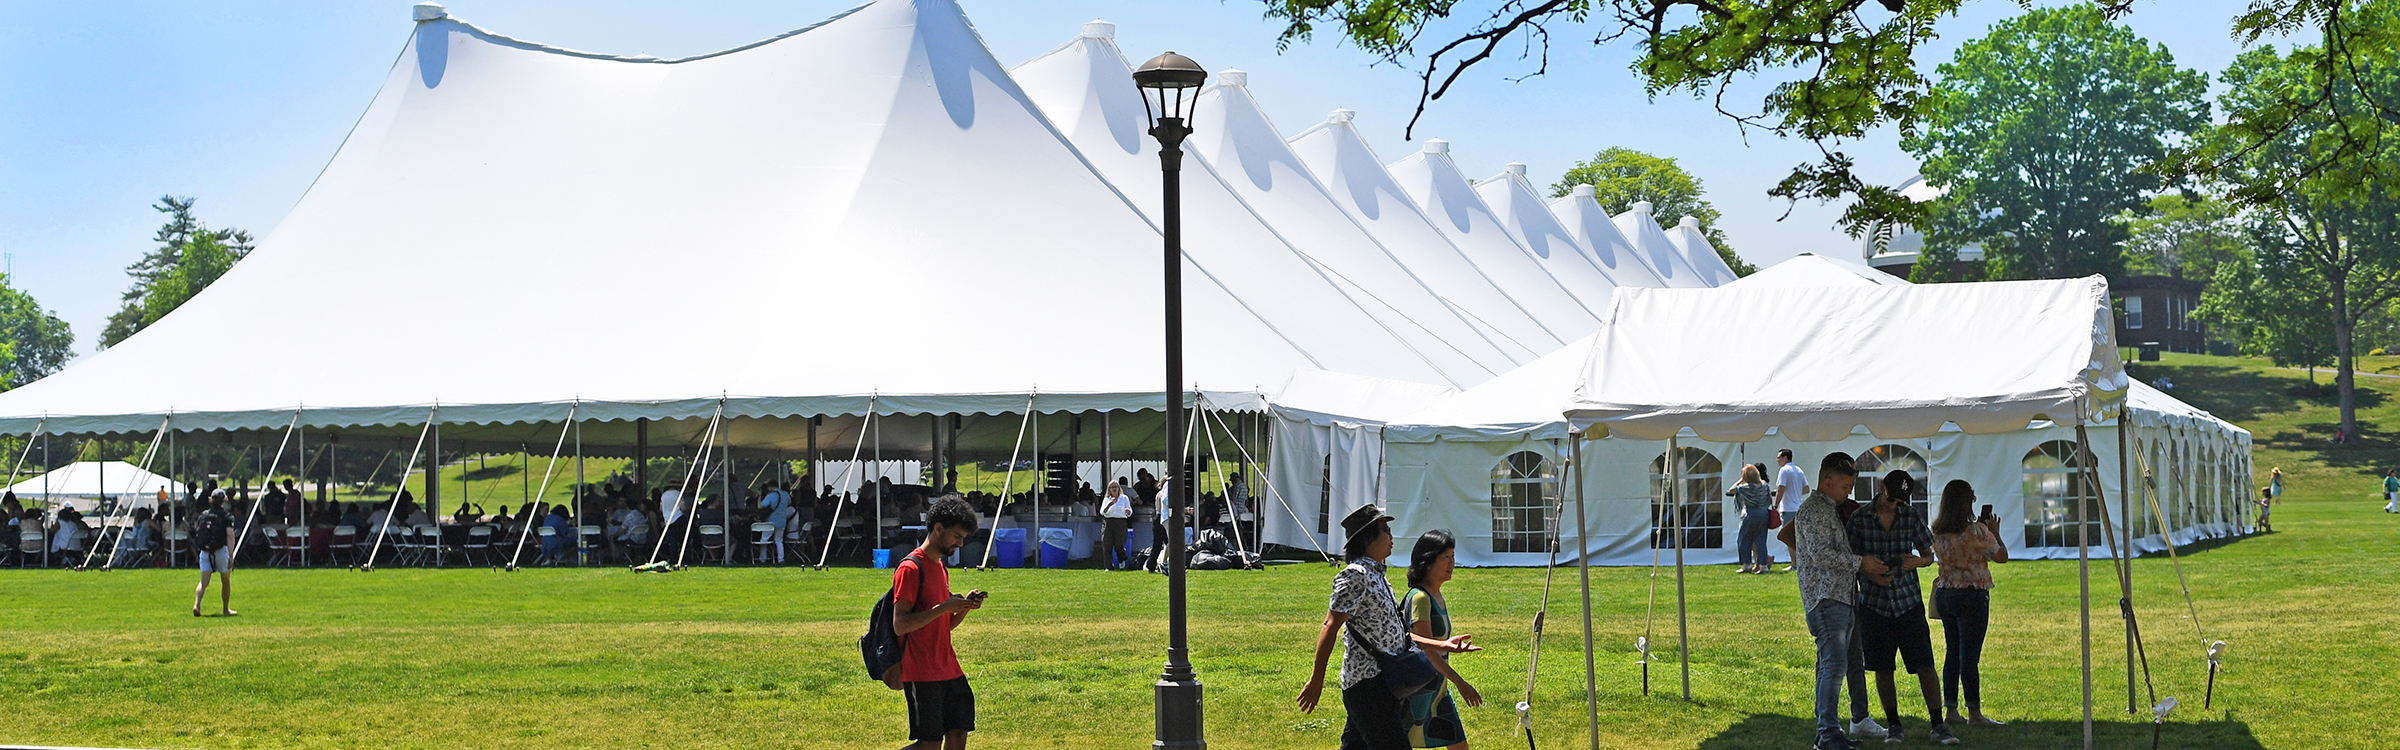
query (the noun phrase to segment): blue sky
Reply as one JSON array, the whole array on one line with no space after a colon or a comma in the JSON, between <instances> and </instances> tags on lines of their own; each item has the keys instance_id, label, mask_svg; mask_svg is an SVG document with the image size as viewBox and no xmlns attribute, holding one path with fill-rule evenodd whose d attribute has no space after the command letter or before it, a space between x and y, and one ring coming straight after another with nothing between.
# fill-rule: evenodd
<instances>
[{"instance_id":1,"label":"blue sky","mask_svg":"<svg viewBox=\"0 0 2400 750\"><path fill-rule=\"evenodd\" d=\"M9 3L10 23L0 27L0 244L15 284L67 319L86 353L128 282L122 270L148 249L161 217L148 207L162 194L195 195L204 222L266 235L297 202L371 99L411 32L408 2L219 0L215 2ZM1555 28L1549 75L1512 83L1530 64L1500 60L1433 105L1416 136L1447 138L1460 165L1478 179L1518 160L1545 186L1570 164L1608 146L1624 146L1675 158L1705 183L1731 244L1762 267L1803 252L1856 254L1858 244L1831 227L1839 206L1788 205L1764 193L1792 167L1816 157L1815 146L1753 132L1746 137L1705 102L1671 93L1651 102L1626 70L1630 45L1593 46L1587 29ZM1015 65L1076 36L1080 24L1097 17L1118 23L1118 44L1135 58L1172 48L1215 70L1249 70L1252 90L1286 134L1298 132L1337 107L1352 108L1383 159L1393 162L1419 146L1401 137L1418 89L1416 77L1327 37L1280 53L1255 0L960 1L1002 63ZM458 0L447 4L455 16L518 39L599 52L680 57L734 46L814 23L858 0L632 2L628 0ZM2180 65L2214 73L2240 51L2226 31L2247 0L2146 0L2125 20L2139 35L2170 46ZM1975 0L1922 61L1929 68L1991 24L2019 12L2012 0ZM1846 147L1870 178L1896 183L1914 174L1914 163L1886 133ZM327 279L323 287L290 290L295 316L353 295L400 293L438 299L437 290L380 290L371 279ZM1753 107L1763 83L1729 99Z\"/></svg>"}]
</instances>

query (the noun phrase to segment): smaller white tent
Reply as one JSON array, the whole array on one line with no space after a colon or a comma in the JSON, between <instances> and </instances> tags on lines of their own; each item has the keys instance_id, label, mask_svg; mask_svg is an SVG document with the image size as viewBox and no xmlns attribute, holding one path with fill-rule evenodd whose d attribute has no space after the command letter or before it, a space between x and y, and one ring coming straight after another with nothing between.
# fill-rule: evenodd
<instances>
[{"instance_id":1,"label":"smaller white tent","mask_svg":"<svg viewBox=\"0 0 2400 750\"><path fill-rule=\"evenodd\" d=\"M48 497L53 503L130 496L154 504L155 493L163 488L179 498L184 492L184 486L170 479L123 461L80 461L19 482L6 488L23 502L36 501ZM90 505L78 501L79 510L90 510Z\"/></svg>"},{"instance_id":2,"label":"smaller white tent","mask_svg":"<svg viewBox=\"0 0 2400 750\"><path fill-rule=\"evenodd\" d=\"M1852 260L1804 253L1796 257L1726 284L1725 288L1857 286L1861 285L1894 286L1910 283L1905 280Z\"/></svg>"}]
</instances>

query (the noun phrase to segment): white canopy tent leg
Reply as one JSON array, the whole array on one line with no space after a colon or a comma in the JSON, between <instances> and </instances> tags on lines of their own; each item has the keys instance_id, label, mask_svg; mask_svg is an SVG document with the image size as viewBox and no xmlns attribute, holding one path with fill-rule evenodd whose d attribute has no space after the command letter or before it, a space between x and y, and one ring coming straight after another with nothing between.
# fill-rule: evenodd
<instances>
[{"instance_id":1,"label":"white canopy tent leg","mask_svg":"<svg viewBox=\"0 0 2400 750\"><path fill-rule=\"evenodd\" d=\"M736 546L733 526L735 497L733 490L734 474L739 465L732 451L729 429L721 429L719 433L720 447L724 456L722 470L721 511L724 519L720 525L720 536L724 551L723 564L729 567L733 565Z\"/></svg>"},{"instance_id":2,"label":"white canopy tent leg","mask_svg":"<svg viewBox=\"0 0 2400 750\"><path fill-rule=\"evenodd\" d=\"M250 503L241 532L232 542L229 558L238 560L242 546L253 529L259 505L264 502L263 497ZM273 471L280 466L280 459L293 436L303 412L296 410L272 460L262 475L265 481L271 484Z\"/></svg>"},{"instance_id":3,"label":"white canopy tent leg","mask_svg":"<svg viewBox=\"0 0 2400 750\"><path fill-rule=\"evenodd\" d=\"M2083 710L2083 736L2085 750L2092 750L2094 742L2093 707L2094 703L2090 615L2089 537L2087 520L2090 516L2089 488L2085 487L2076 493L2077 517L2080 643ZM2092 463L2085 426L2079 423L2076 427L2076 440L2081 464L2088 467Z\"/></svg>"},{"instance_id":4,"label":"white canopy tent leg","mask_svg":"<svg viewBox=\"0 0 2400 750\"><path fill-rule=\"evenodd\" d=\"M834 512L825 531L825 543L815 568L821 571L825 569L830 556L830 549L836 538L836 532L844 507L853 503L843 502L839 496L834 496ZM834 487L845 481L855 470L867 439L866 425L862 422L858 440L854 443L854 451L840 478L825 486ZM812 418L811 433L812 474L820 470L815 462L817 457L814 439L817 418ZM871 395L868 403L867 418L871 420L875 411L876 397Z\"/></svg>"},{"instance_id":5,"label":"white canopy tent leg","mask_svg":"<svg viewBox=\"0 0 2400 750\"><path fill-rule=\"evenodd\" d=\"M2128 488L2128 437L2130 408L2119 408L2116 423L2119 472L2118 497L2120 506L2122 541L2117 545L2121 571L2120 575L2125 597L2123 617L2125 621L2127 711L2130 716L2138 710L2135 676L2135 643L2130 584L2134 553L2133 528L2131 524L2133 500Z\"/></svg>"},{"instance_id":6,"label":"white canopy tent leg","mask_svg":"<svg viewBox=\"0 0 2400 750\"><path fill-rule=\"evenodd\" d=\"M1572 435L1572 448L1569 462L1575 485L1579 548L1577 555L1583 611L1583 649L1586 672L1586 697L1590 750L1599 750L1595 656L1593 650L1593 621L1589 572L1589 520L1586 505L1585 474L1581 452L1584 437L1580 434Z\"/></svg>"},{"instance_id":7,"label":"white canopy tent leg","mask_svg":"<svg viewBox=\"0 0 2400 750\"><path fill-rule=\"evenodd\" d=\"M1685 517L1685 489L1681 484L1682 470L1678 438L1670 437L1666 463L1669 477L1667 493L1674 518L1674 541L1676 573L1678 632L1678 652L1681 674L1682 696L1688 703L1691 699L1688 639L1688 611L1686 590L1685 549L1687 541Z\"/></svg>"},{"instance_id":8,"label":"white canopy tent leg","mask_svg":"<svg viewBox=\"0 0 2400 750\"><path fill-rule=\"evenodd\" d=\"M403 519L395 518L401 496L405 493L405 478L414 467L432 430L435 416L439 412L436 406L435 411L431 412L408 462L403 467L395 484L395 488L384 523L377 528L374 543L370 545L369 558L357 569L363 572L370 572L374 569L373 564L392 525L403 522Z\"/></svg>"},{"instance_id":9,"label":"white canopy tent leg","mask_svg":"<svg viewBox=\"0 0 2400 750\"><path fill-rule=\"evenodd\" d=\"M529 497L521 513L529 520L521 526L520 538L514 548L505 569L512 572L516 570L522 549L534 526L543 521L543 517L532 510L533 505L530 498L545 496L558 458L575 423L576 412L580 408L578 404L571 407L562 428L558 443L547 465L541 491Z\"/></svg>"}]
</instances>

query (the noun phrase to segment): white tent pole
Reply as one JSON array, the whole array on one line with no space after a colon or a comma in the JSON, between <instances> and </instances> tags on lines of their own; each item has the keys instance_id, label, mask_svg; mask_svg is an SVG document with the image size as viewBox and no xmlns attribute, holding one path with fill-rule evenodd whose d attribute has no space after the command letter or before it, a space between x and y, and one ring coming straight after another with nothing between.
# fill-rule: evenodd
<instances>
[{"instance_id":1,"label":"white tent pole","mask_svg":"<svg viewBox=\"0 0 2400 750\"><path fill-rule=\"evenodd\" d=\"M853 503L844 502L836 495L834 513L825 532L826 538L825 545L818 560L816 568L823 571L830 554L830 549L835 539L835 530L839 523L844 507ZM859 438L854 445L854 451L841 476L827 486L836 487L847 480L857 466L859 457L865 446L867 433L864 422L862 421ZM872 394L868 403L867 413L872 414L875 408L876 397ZM812 458L811 472L821 479L820 469ZM816 451L812 442L812 456ZM814 427L812 422L812 436Z\"/></svg>"},{"instance_id":2,"label":"white tent pole","mask_svg":"<svg viewBox=\"0 0 2400 750\"><path fill-rule=\"evenodd\" d=\"M23 465L29 456L36 441L44 436L43 429L46 424L46 417L38 422L34 431L30 434L23 450L12 468L8 484L13 487L17 482Z\"/></svg>"},{"instance_id":3,"label":"white tent pole","mask_svg":"<svg viewBox=\"0 0 2400 750\"><path fill-rule=\"evenodd\" d=\"M691 538L700 520L698 513L700 503L696 496L707 477L707 466L714 448L716 437L721 427L724 404L720 401L710 420L708 428L701 438L700 450L693 464L687 467L687 475L678 494L678 507L688 504L691 509L683 514L685 533L680 543L675 568L680 569L685 568L685 560L688 556Z\"/></svg>"},{"instance_id":4,"label":"white tent pole","mask_svg":"<svg viewBox=\"0 0 2400 750\"><path fill-rule=\"evenodd\" d=\"M1569 463L1575 485L1579 548L1577 555L1583 611L1583 650L1586 669L1586 699L1590 746L1591 750L1599 750L1599 737L1597 723L1596 669L1593 649L1593 622L1589 573L1589 520L1586 505L1585 474L1580 452L1584 437L1580 433L1571 435L1571 455Z\"/></svg>"},{"instance_id":5,"label":"white tent pole","mask_svg":"<svg viewBox=\"0 0 2400 750\"><path fill-rule=\"evenodd\" d=\"M173 418L169 415L162 423L145 453L137 472L128 481L127 490L118 496L118 505L122 506L129 528L133 502L128 498L147 482L144 478ZM102 526L100 537L86 553L82 566L89 567L91 555L99 550L102 541L110 539L108 533L119 515L118 508L112 508ZM101 559L103 570L112 569L117 546L121 546L125 531L119 531L110 545L110 553ZM98 486L105 493L105 482Z\"/></svg>"},{"instance_id":6,"label":"white tent pole","mask_svg":"<svg viewBox=\"0 0 2400 750\"><path fill-rule=\"evenodd\" d=\"M546 468L541 491L531 497L545 496L558 456L563 449L569 433L573 427L579 404L571 406L556 447ZM526 540L531 534L531 529L544 519L530 511L532 504L529 499L521 511L529 520L521 525L520 538L514 547L505 569L513 572L517 567L517 563Z\"/></svg>"},{"instance_id":7,"label":"white tent pole","mask_svg":"<svg viewBox=\"0 0 2400 750\"><path fill-rule=\"evenodd\" d=\"M1014 467L1022 449L1026 430L1031 421L1035 395L1029 395L1024 416L1021 420L1020 428L1008 462L1003 485L999 491L993 519L992 529L988 532L984 558L978 569L990 569L992 561L1001 512L1006 509L1009 499L1009 487L1013 480Z\"/></svg>"},{"instance_id":8,"label":"white tent pole","mask_svg":"<svg viewBox=\"0 0 2400 750\"><path fill-rule=\"evenodd\" d=\"M1259 476L1258 481L1295 522L1295 528L1305 529L1308 525L1301 520L1294 509L1281 495L1275 484L1263 476ZM1313 548L1331 564L1336 559L1322 546L1314 534L1301 534L1309 540ZM1244 445L1237 441L1235 446L1247 465L1254 465L1258 463ZM1222 419L1217 417L1220 428L1224 426Z\"/></svg>"},{"instance_id":9,"label":"white tent pole","mask_svg":"<svg viewBox=\"0 0 2400 750\"><path fill-rule=\"evenodd\" d=\"M731 447L729 429L720 429L718 435L723 461L721 480L721 510L723 517L720 534L724 552L723 563L729 567L733 564L734 549L733 506L735 499L733 492L734 473L738 467Z\"/></svg>"},{"instance_id":10,"label":"white tent pole","mask_svg":"<svg viewBox=\"0 0 2400 750\"><path fill-rule=\"evenodd\" d=\"M1236 539L1237 551L1248 553L1241 531L1240 508L1233 505L1234 501L1222 462L1214 438L1215 429L1207 427L1205 419L1199 421L1208 445L1209 454L1220 483L1220 490L1223 494L1226 511L1232 521L1230 525ZM1228 436L1230 441L1232 435L1228 428ZM1205 407L1206 401L1204 397L1201 402ZM1246 558L1244 567L1249 567Z\"/></svg>"},{"instance_id":11,"label":"white tent pole","mask_svg":"<svg viewBox=\"0 0 2400 750\"><path fill-rule=\"evenodd\" d=\"M709 443L710 435L717 426L714 413L701 434L702 453L696 455L694 461L687 465L686 478L680 483L671 489L678 494L673 508L662 508L661 522L663 526L671 526L674 520L684 520L684 515L670 519L669 515L680 510L684 501L684 488L690 484L692 471L696 469L700 460L705 456L705 450ZM653 557L644 565L660 562L663 552L663 544L669 529L662 528L658 530L659 536L654 545ZM687 523L687 530L691 524Z\"/></svg>"},{"instance_id":12,"label":"white tent pole","mask_svg":"<svg viewBox=\"0 0 2400 750\"><path fill-rule=\"evenodd\" d=\"M2133 497L2128 488L2128 440L2129 418L2133 412L2128 404L2119 407L2116 425L2119 465L2119 499L2122 522L2119 527L2122 531L2119 553L2121 574L2125 597L2125 626L2127 709L2129 714L2136 713L2138 704L2136 691L2134 623L2131 617L2130 582L2133 560L2134 533L2131 524Z\"/></svg>"},{"instance_id":13,"label":"white tent pole","mask_svg":"<svg viewBox=\"0 0 2400 750\"><path fill-rule=\"evenodd\" d=\"M581 431L580 422L573 419L574 413L572 409L570 415L574 438L576 482L574 491L571 495L577 528L577 537L575 542L577 566L584 564L581 528L586 521L582 512L580 500L586 489L585 465L581 441ZM574 407L579 408L579 398ZM605 532L605 524L601 524L601 528Z\"/></svg>"},{"instance_id":14,"label":"white tent pole","mask_svg":"<svg viewBox=\"0 0 2400 750\"><path fill-rule=\"evenodd\" d=\"M287 540L290 527L296 525L302 529L302 535L297 545L301 568L307 567L307 554L309 526L307 520L307 502L304 495L297 497L286 497L287 509L297 502L300 510L296 518L286 518L287 526ZM298 472L300 481L294 485L295 495L306 484L308 467L311 463L306 449L305 428L298 427L295 422L295 456L302 461Z\"/></svg>"},{"instance_id":15,"label":"white tent pole","mask_svg":"<svg viewBox=\"0 0 2400 750\"><path fill-rule=\"evenodd\" d=\"M408 462L400 472L385 520L377 529L375 541L370 547L370 554L365 564L358 570L371 572L376 558L391 526L402 519L391 518L397 513L398 502L405 489L405 476L414 468L432 428L435 417L438 412L438 406L430 412L425 426ZM373 475L371 471L369 477L371 483Z\"/></svg>"},{"instance_id":16,"label":"white tent pole","mask_svg":"<svg viewBox=\"0 0 2400 750\"><path fill-rule=\"evenodd\" d=\"M1688 614L1685 579L1685 548L1688 543L1685 514L1686 491L1682 484L1681 459L1678 437L1671 435L1668 448L1669 492L1674 515L1678 629L1678 645L1683 699L1689 702L1691 698L1688 639Z\"/></svg>"},{"instance_id":17,"label":"white tent pole","mask_svg":"<svg viewBox=\"0 0 2400 750\"><path fill-rule=\"evenodd\" d=\"M228 559L238 559L243 544L254 527L259 505L263 502L263 496L250 502L240 535L233 540ZM303 412L296 410L292 419L264 476L266 481L272 483L272 472L280 466L280 460L296 429Z\"/></svg>"},{"instance_id":18,"label":"white tent pole","mask_svg":"<svg viewBox=\"0 0 2400 750\"><path fill-rule=\"evenodd\" d=\"M2076 490L2077 515L2076 520L2078 549L2079 607L2083 712L2083 735L2085 750L2094 748L2092 659L2091 650L2089 555L2088 523L2084 522L2090 513L2089 497L2091 488L2078 486ZM2091 460L2085 426L2079 422L2076 427L2076 436L2079 464L2088 466Z\"/></svg>"},{"instance_id":19,"label":"white tent pole","mask_svg":"<svg viewBox=\"0 0 2400 750\"><path fill-rule=\"evenodd\" d=\"M874 470L871 475L874 482L875 496L876 527L873 533L876 535L876 548L888 550L889 540L885 538L882 530L883 522L883 511L885 499L883 490L885 469L882 465L880 455L881 442L880 437L880 419L878 413L870 412L867 423L874 442L873 456ZM896 568L897 562L892 563Z\"/></svg>"}]
</instances>

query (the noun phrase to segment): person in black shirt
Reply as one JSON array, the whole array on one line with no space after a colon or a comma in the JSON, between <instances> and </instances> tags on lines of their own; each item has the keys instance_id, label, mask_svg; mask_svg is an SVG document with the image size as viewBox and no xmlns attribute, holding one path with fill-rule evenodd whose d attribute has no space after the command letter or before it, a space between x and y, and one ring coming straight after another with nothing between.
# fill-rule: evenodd
<instances>
[{"instance_id":1,"label":"person in black shirt","mask_svg":"<svg viewBox=\"0 0 2400 750\"><path fill-rule=\"evenodd\" d=\"M230 580L231 561L228 539L233 520L218 502L225 494L218 490L213 496L202 501L202 509L196 521L193 542L199 553L201 577L196 591L192 612L195 617L201 616L201 607L212 571L219 576L222 615L233 616L239 614L230 608L231 585Z\"/></svg>"}]
</instances>

